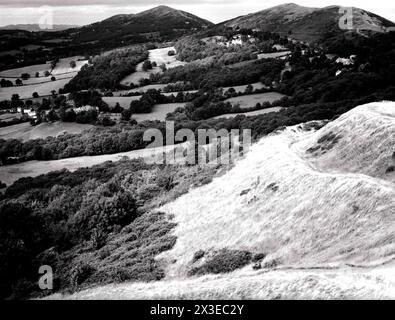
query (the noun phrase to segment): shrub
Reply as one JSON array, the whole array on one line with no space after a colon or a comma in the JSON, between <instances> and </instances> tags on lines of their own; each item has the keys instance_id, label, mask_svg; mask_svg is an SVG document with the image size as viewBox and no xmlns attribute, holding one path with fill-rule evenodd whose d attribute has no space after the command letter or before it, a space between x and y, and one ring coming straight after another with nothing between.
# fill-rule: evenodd
<instances>
[{"instance_id":1,"label":"shrub","mask_svg":"<svg viewBox=\"0 0 395 320\"><path fill-rule=\"evenodd\" d=\"M95 272L95 269L89 264L81 262L81 263L75 266L71 271L70 280L71 284L75 287L82 284L84 282Z\"/></svg>"},{"instance_id":2,"label":"shrub","mask_svg":"<svg viewBox=\"0 0 395 320\"><path fill-rule=\"evenodd\" d=\"M252 256L251 252L245 251L223 249L213 253L213 256L207 260L201 265L190 270L188 275L200 275L214 273L214 274L231 272L244 266L251 262Z\"/></svg>"},{"instance_id":3,"label":"shrub","mask_svg":"<svg viewBox=\"0 0 395 320\"><path fill-rule=\"evenodd\" d=\"M395 171L395 166L390 166L386 169L386 173L390 173Z\"/></svg>"}]
</instances>

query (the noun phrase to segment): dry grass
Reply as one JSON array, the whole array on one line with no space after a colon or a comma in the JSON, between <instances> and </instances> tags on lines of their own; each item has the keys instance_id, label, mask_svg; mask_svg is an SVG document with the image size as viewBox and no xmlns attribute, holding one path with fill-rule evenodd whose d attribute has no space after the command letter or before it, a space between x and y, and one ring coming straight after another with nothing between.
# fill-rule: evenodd
<instances>
[{"instance_id":1,"label":"dry grass","mask_svg":"<svg viewBox=\"0 0 395 320\"><path fill-rule=\"evenodd\" d=\"M329 128L325 127L316 132L305 131L298 127L293 127L263 139L227 174L214 180L211 184L192 191L159 209L175 217L177 242L172 250L160 256L167 261L178 261L167 268L168 276L186 276L195 251L219 250L224 248L268 253L264 263L274 261L281 265L298 265L311 266L350 263L367 263L393 256L395 252L394 230L395 188L393 183L362 174L387 169L378 162L366 163L368 170L354 158L355 168L363 168L362 173L357 170L347 171L348 166L339 166L341 172L322 172L306 154L306 147L300 146L307 141L317 141ZM373 159L389 159L394 150L378 147L394 145L394 136L389 130L381 134L383 127L394 128L395 110L393 102L378 106L370 105L356 108L330 125L344 128L343 139L330 150L338 153L339 159L343 151L366 147ZM351 154L348 161L353 162ZM346 145L339 145L344 140Z\"/></svg>"},{"instance_id":2,"label":"dry grass","mask_svg":"<svg viewBox=\"0 0 395 320\"><path fill-rule=\"evenodd\" d=\"M170 280L151 283L135 283L113 284L79 292L72 295L63 296L59 294L48 297L50 299L121 299L129 300L140 299L168 299L173 300L180 299L209 300L222 299L226 300L253 299L275 300L282 299L385 299L395 299L395 277L392 269L382 268L378 270L371 269L365 270L346 269L336 270L297 270L245 272L237 272L227 275L206 276L184 280Z\"/></svg>"}]
</instances>

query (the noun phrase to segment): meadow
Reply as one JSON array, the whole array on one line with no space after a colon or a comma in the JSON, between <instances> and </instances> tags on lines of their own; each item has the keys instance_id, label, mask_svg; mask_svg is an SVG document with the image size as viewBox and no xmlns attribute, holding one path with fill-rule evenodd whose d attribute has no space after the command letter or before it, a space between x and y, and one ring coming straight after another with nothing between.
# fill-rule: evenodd
<instances>
[{"instance_id":1,"label":"meadow","mask_svg":"<svg viewBox=\"0 0 395 320\"><path fill-rule=\"evenodd\" d=\"M175 47L168 47L164 48L149 50L149 60L152 62L156 62L157 66L150 70L144 71L143 68L143 62L139 63L136 67L136 72L133 73L124 78L120 83L122 85L128 85L133 84L138 85L140 79L149 79L151 74L162 73L161 69L159 66L163 64L169 69L179 66L183 65L186 63L177 60L175 56L169 56L168 53L171 50L175 51Z\"/></svg>"},{"instance_id":2,"label":"meadow","mask_svg":"<svg viewBox=\"0 0 395 320\"><path fill-rule=\"evenodd\" d=\"M0 139L18 139L24 141L28 140L33 139L45 138L51 136L57 136L66 132L71 134L75 134L79 133L94 126L87 124L80 124L72 122L64 122L42 123L36 126L32 126L28 121L27 123L23 123L0 128ZM16 113L14 117L18 117ZM6 115L2 115L3 117Z\"/></svg>"},{"instance_id":3,"label":"meadow","mask_svg":"<svg viewBox=\"0 0 395 320\"><path fill-rule=\"evenodd\" d=\"M267 102L272 103L279 100L284 97L284 95L276 92L270 92L266 93L254 94L230 98L224 101L226 102L230 102L233 106L238 105L243 109L251 108L255 107L257 103L262 103Z\"/></svg>"}]
</instances>

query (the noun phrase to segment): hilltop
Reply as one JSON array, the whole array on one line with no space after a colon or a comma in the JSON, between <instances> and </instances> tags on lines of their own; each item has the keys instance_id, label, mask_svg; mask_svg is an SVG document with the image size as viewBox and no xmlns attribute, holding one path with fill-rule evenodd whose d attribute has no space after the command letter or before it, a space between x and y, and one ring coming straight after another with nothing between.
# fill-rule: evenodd
<instances>
[{"instance_id":1,"label":"hilltop","mask_svg":"<svg viewBox=\"0 0 395 320\"><path fill-rule=\"evenodd\" d=\"M144 39L158 39L162 37L168 37L178 35L187 31L203 29L213 25L211 22L184 11L178 10L165 6L160 6L135 14L127 14L117 15L96 23L77 29L74 35L77 40L90 41L109 39L127 40L133 37Z\"/></svg>"},{"instance_id":2,"label":"hilltop","mask_svg":"<svg viewBox=\"0 0 395 320\"><path fill-rule=\"evenodd\" d=\"M339 20L346 15L340 6L331 6L323 8L317 8L303 7L293 3L289 3L239 17L222 23L223 26L235 28L247 28L278 33L282 35L288 35L298 40L307 41L313 41L320 40L346 32L351 30L343 30L339 28ZM371 32L386 32L390 28L395 26L393 22L365 10L357 8L352 8L352 31L368 33Z\"/></svg>"}]
</instances>

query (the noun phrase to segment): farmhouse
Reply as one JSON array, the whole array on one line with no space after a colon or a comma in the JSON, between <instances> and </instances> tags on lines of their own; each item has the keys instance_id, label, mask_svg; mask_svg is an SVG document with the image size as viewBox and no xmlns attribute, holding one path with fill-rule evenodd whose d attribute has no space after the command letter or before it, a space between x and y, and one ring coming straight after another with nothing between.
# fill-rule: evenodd
<instances>
[{"instance_id":1,"label":"farmhouse","mask_svg":"<svg viewBox=\"0 0 395 320\"><path fill-rule=\"evenodd\" d=\"M85 106L74 108L73 109L76 114L83 112L91 111L95 110L93 111L97 111L100 109L97 107L92 106L88 105L85 105Z\"/></svg>"},{"instance_id":2,"label":"farmhouse","mask_svg":"<svg viewBox=\"0 0 395 320\"><path fill-rule=\"evenodd\" d=\"M17 112L23 115L24 114L28 115L31 118L35 119L37 118L37 114L36 110L32 109L25 109L22 107L18 107L17 110Z\"/></svg>"}]
</instances>

